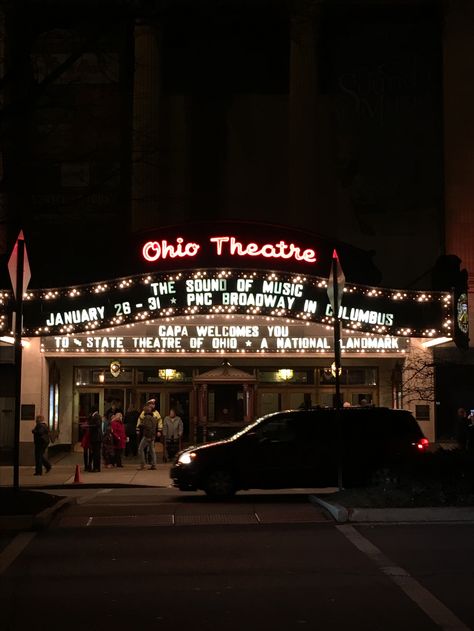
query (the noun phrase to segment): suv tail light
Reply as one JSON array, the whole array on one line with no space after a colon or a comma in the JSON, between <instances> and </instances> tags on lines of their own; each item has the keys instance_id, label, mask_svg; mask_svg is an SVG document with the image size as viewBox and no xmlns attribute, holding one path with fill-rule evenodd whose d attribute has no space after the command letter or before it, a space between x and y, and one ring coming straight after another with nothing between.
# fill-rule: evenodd
<instances>
[{"instance_id":1,"label":"suv tail light","mask_svg":"<svg viewBox=\"0 0 474 631\"><path fill-rule=\"evenodd\" d=\"M416 445L416 449L419 451L423 452L427 451L428 447L429 447L429 443L428 439L424 438L420 438L417 443L413 444Z\"/></svg>"}]
</instances>

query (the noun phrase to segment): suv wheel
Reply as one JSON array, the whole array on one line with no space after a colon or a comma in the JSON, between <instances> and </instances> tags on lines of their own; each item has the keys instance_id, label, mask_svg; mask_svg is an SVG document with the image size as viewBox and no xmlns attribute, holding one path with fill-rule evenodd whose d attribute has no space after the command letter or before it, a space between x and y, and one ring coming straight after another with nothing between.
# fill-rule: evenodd
<instances>
[{"instance_id":1,"label":"suv wheel","mask_svg":"<svg viewBox=\"0 0 474 631\"><path fill-rule=\"evenodd\" d=\"M217 499L219 499L233 496L236 491L235 483L232 475L230 472L223 470L218 470L209 474L205 483L204 490L208 496Z\"/></svg>"}]
</instances>

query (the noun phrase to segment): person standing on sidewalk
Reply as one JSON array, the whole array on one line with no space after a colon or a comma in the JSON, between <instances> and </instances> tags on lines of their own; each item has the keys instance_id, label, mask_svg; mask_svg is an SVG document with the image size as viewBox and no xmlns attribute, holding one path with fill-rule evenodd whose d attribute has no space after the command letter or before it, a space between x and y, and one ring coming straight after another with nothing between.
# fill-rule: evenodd
<instances>
[{"instance_id":1,"label":"person standing on sidewalk","mask_svg":"<svg viewBox=\"0 0 474 631\"><path fill-rule=\"evenodd\" d=\"M162 432L163 426L163 421L161 416L159 412L156 408L156 399L153 398L148 400L141 413L137 421L137 426L136 430L140 440L143 436L143 430L142 423L145 413L145 409L149 408L157 423L157 429L156 440L160 440ZM151 461L151 455L146 451L146 460L149 464Z\"/></svg>"},{"instance_id":2,"label":"person standing on sidewalk","mask_svg":"<svg viewBox=\"0 0 474 631\"><path fill-rule=\"evenodd\" d=\"M471 490L474 493L474 414L469 414L469 423L467 427L466 433L467 437L466 442L467 462L468 474L470 476Z\"/></svg>"},{"instance_id":3,"label":"person standing on sidewalk","mask_svg":"<svg viewBox=\"0 0 474 631\"><path fill-rule=\"evenodd\" d=\"M146 404L138 418L137 423L137 430L139 430L143 420L145 414L145 410L149 409L151 414L153 415L157 422L157 438L161 437L163 426L163 421L161 416L159 412L156 408L156 399L149 399Z\"/></svg>"},{"instance_id":4,"label":"person standing on sidewalk","mask_svg":"<svg viewBox=\"0 0 474 631\"><path fill-rule=\"evenodd\" d=\"M467 443L467 430L469 423L469 418L467 412L464 408L460 408L457 410L457 414L455 426L455 434L458 445L460 449L465 450Z\"/></svg>"},{"instance_id":5,"label":"person standing on sidewalk","mask_svg":"<svg viewBox=\"0 0 474 631\"><path fill-rule=\"evenodd\" d=\"M140 413L131 402L125 415L124 422L126 434L126 438L125 457L130 456L137 456L138 450L138 439L136 429L137 423Z\"/></svg>"},{"instance_id":6,"label":"person standing on sidewalk","mask_svg":"<svg viewBox=\"0 0 474 631\"><path fill-rule=\"evenodd\" d=\"M81 445L83 449L83 453L84 471L88 472L92 472L92 454L90 440L90 434L89 423L82 425L83 432L81 441Z\"/></svg>"},{"instance_id":7,"label":"person standing on sidewalk","mask_svg":"<svg viewBox=\"0 0 474 631\"><path fill-rule=\"evenodd\" d=\"M157 436L157 420L153 413L152 407L148 405L145 406L143 416L140 417L139 422L139 427L142 432L142 437L139 445L138 452L141 459L141 464L140 469L145 469L146 460L145 451L147 450L151 457L151 461L152 463L150 469L155 470L156 468L156 455L154 446L154 442Z\"/></svg>"},{"instance_id":8,"label":"person standing on sidewalk","mask_svg":"<svg viewBox=\"0 0 474 631\"><path fill-rule=\"evenodd\" d=\"M101 445L103 436L102 431L102 420L98 411L96 411L90 416L89 427L90 443L92 466L92 472L100 472L101 468Z\"/></svg>"},{"instance_id":9,"label":"person standing on sidewalk","mask_svg":"<svg viewBox=\"0 0 474 631\"><path fill-rule=\"evenodd\" d=\"M112 417L111 422L111 430L113 435L115 458L114 456L115 466L119 468L123 468L122 459L123 451L126 445L126 436L125 427L123 421L122 413L118 412Z\"/></svg>"},{"instance_id":10,"label":"person standing on sidewalk","mask_svg":"<svg viewBox=\"0 0 474 631\"><path fill-rule=\"evenodd\" d=\"M44 420L44 416L38 415L36 418L36 425L32 431L34 439L35 457L35 475L42 475L44 465L47 473L51 470L52 466L45 456L45 452L50 442L50 434L49 429Z\"/></svg>"},{"instance_id":11,"label":"person standing on sidewalk","mask_svg":"<svg viewBox=\"0 0 474 631\"><path fill-rule=\"evenodd\" d=\"M178 451L183 432L183 423L181 418L177 416L175 410L171 408L168 415L164 417L163 428L163 433L165 440L165 445L168 459L172 459Z\"/></svg>"},{"instance_id":12,"label":"person standing on sidewalk","mask_svg":"<svg viewBox=\"0 0 474 631\"><path fill-rule=\"evenodd\" d=\"M113 468L115 461L114 437L110 423L103 435L102 442L102 453L104 464L107 468Z\"/></svg>"}]
</instances>

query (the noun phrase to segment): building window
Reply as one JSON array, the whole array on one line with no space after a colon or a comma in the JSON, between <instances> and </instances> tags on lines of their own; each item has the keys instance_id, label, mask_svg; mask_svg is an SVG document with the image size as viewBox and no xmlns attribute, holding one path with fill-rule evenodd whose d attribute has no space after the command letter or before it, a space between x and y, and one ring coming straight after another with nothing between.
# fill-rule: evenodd
<instances>
[{"instance_id":1,"label":"building window","mask_svg":"<svg viewBox=\"0 0 474 631\"><path fill-rule=\"evenodd\" d=\"M351 386L377 386L377 368L350 367L348 368L342 368L340 382L342 385ZM328 367L319 369L319 385L335 385L335 377L333 369L329 366Z\"/></svg>"},{"instance_id":2,"label":"building window","mask_svg":"<svg viewBox=\"0 0 474 631\"><path fill-rule=\"evenodd\" d=\"M137 384L157 384L188 383L192 381L192 372L189 370L178 370L171 368L144 367L142 368L136 369L136 374Z\"/></svg>"},{"instance_id":3,"label":"building window","mask_svg":"<svg viewBox=\"0 0 474 631\"><path fill-rule=\"evenodd\" d=\"M192 370L178 370L173 368L143 367L135 367L121 366L119 374L115 376L111 373L110 364L102 367L76 367L74 370L74 382L76 387L93 386L129 385L162 384L171 384L192 383Z\"/></svg>"},{"instance_id":4,"label":"building window","mask_svg":"<svg viewBox=\"0 0 474 631\"><path fill-rule=\"evenodd\" d=\"M297 370L289 368L280 368L282 369L266 370L258 370L258 378L259 382L266 383L310 384L314 382L312 370Z\"/></svg>"},{"instance_id":5,"label":"building window","mask_svg":"<svg viewBox=\"0 0 474 631\"><path fill-rule=\"evenodd\" d=\"M416 405L415 408L415 416L417 420L430 420L430 406L428 405Z\"/></svg>"},{"instance_id":6,"label":"building window","mask_svg":"<svg viewBox=\"0 0 474 631\"><path fill-rule=\"evenodd\" d=\"M77 387L95 385L93 386L98 386L106 384L132 384L133 380L133 368L121 367L120 372L115 378L111 373L109 365L102 367L76 367L74 373L74 382Z\"/></svg>"}]
</instances>

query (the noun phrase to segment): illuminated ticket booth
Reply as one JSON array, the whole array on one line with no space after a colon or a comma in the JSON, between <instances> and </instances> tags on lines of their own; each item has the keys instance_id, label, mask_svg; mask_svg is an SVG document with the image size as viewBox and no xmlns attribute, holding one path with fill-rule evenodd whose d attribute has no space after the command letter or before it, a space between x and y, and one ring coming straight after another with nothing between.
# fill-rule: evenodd
<instances>
[{"instance_id":1,"label":"illuminated ticket booth","mask_svg":"<svg viewBox=\"0 0 474 631\"><path fill-rule=\"evenodd\" d=\"M192 225L169 228L155 239L144 238L138 249L141 255L135 274L73 286L50 289L28 289L24 306L24 337L29 341L23 357L22 403L32 405L47 416L52 427L59 431L59 443L69 447L78 440L80 423L94 408L104 414L109 409L139 409L152 397L163 415L173 406L184 421L186 441L206 440L220 428L239 428L259 416L276 410L334 404L334 358L333 316L326 288L333 243L315 239L305 233L247 224L224 224L195 230ZM366 261L360 265L353 249L340 247L339 255L347 278L340 311L342 364L341 385L343 400L352 405L375 404L414 410L429 440L434 438L434 403L419 397L420 362L430 367L431 343L459 335L455 314L460 297L448 292L401 291L358 283L361 277L374 279L374 269ZM12 308L11 293L2 292L5 334ZM21 425L21 441L31 445L31 420ZM433 388L433 376L428 370L425 375L425 388Z\"/></svg>"}]
</instances>

